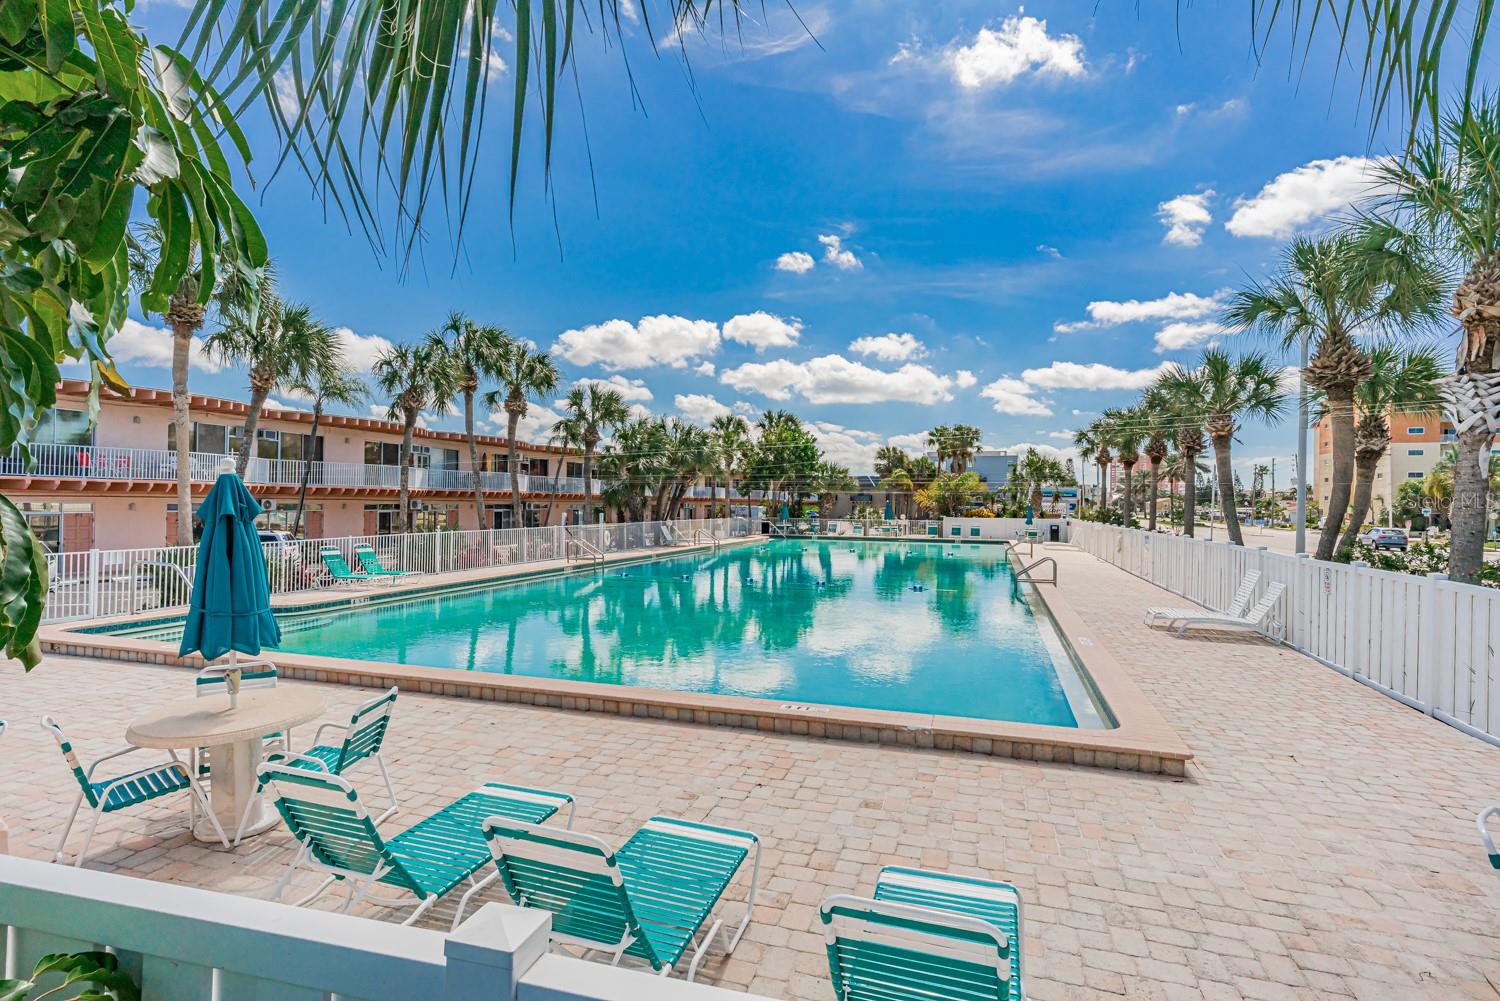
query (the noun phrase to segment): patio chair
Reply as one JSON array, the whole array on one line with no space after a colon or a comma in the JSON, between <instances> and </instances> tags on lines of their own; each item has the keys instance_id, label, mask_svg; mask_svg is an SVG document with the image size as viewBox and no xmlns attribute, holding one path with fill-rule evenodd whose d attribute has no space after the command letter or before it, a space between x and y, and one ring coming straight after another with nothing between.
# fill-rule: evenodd
<instances>
[{"instance_id":1,"label":"patio chair","mask_svg":"<svg viewBox=\"0 0 1500 1001\"><path fill-rule=\"evenodd\" d=\"M1476 821L1481 840L1487 852L1489 860L1493 868L1500 869L1500 853L1497 849L1494 841L1487 828L1487 821L1491 816L1500 815L1500 805L1495 805L1487 808L1479 814ZM3 732L3 724L0 724L0 732Z\"/></svg>"},{"instance_id":2,"label":"patio chair","mask_svg":"<svg viewBox=\"0 0 1500 1001\"><path fill-rule=\"evenodd\" d=\"M358 707L347 724L329 722L319 725L313 737L314 745L303 752L293 752L288 749L268 755L266 760L270 763L306 769L342 777L366 761L373 761L378 769L386 789L389 805L375 820L376 824L383 823L398 811L397 797L382 755L383 744L399 690L394 686L388 691ZM342 731L345 739L339 744L319 744L325 731ZM244 824L254 806L253 799L247 806L235 832L234 845L240 844Z\"/></svg>"},{"instance_id":3,"label":"patio chair","mask_svg":"<svg viewBox=\"0 0 1500 1001\"><path fill-rule=\"evenodd\" d=\"M721 918L709 919L747 856L754 851L751 885L743 917L726 945L732 953L749 923L755 903L760 867L760 841L750 832L661 817L652 818L615 852L604 840L587 834L541 827L495 815L484 822L484 832L506 891L517 905L552 912L552 942L609 953L615 966L626 955L643 960L662 976L668 975L692 947L686 978L692 981L708 948L724 926Z\"/></svg>"},{"instance_id":4,"label":"patio chair","mask_svg":"<svg viewBox=\"0 0 1500 1001\"><path fill-rule=\"evenodd\" d=\"M279 900L293 877L305 865L329 875L314 891L295 902L297 907L309 903L336 882L348 882L348 897L342 909L345 913L365 897L386 906L415 906L412 914L402 923L408 926L466 879L473 885L461 900L452 927L458 926L471 894L494 880L495 873L480 881L472 877L492 858L480 826L489 818L504 817L539 825L566 806L571 827L575 802L567 794L488 782L392 837L384 837L361 803L355 789L345 779L284 763L266 762L258 769L262 784L270 787L277 809L302 847L275 888L273 899ZM415 899L377 897L373 892L379 883L409 892Z\"/></svg>"},{"instance_id":5,"label":"patio chair","mask_svg":"<svg viewBox=\"0 0 1500 1001\"><path fill-rule=\"evenodd\" d=\"M391 569L384 567L376 550L370 544L359 544L354 547L353 552L362 572L374 577L396 577L413 575L421 571L401 569Z\"/></svg>"},{"instance_id":6,"label":"patio chair","mask_svg":"<svg viewBox=\"0 0 1500 1001\"><path fill-rule=\"evenodd\" d=\"M279 678L279 670L267 660L245 660L238 662L237 667L241 673L241 691L274 688ZM195 696L200 698L227 694L228 686L226 675L231 668L227 665L220 664L206 667L200 670L195 679ZM276 732L262 736L266 752L290 751L290 732ZM209 776L208 748L195 748L193 772L202 780Z\"/></svg>"},{"instance_id":7,"label":"patio chair","mask_svg":"<svg viewBox=\"0 0 1500 1001\"><path fill-rule=\"evenodd\" d=\"M84 803L88 804L93 814L89 828L74 865L81 867L101 817L174 793L184 792L205 812L226 849L232 847L213 811L206 794L185 763L172 756L166 761L103 780L95 780L95 773L101 764L144 749L131 746L107 754L95 760L86 769L82 766L69 740L51 716L42 716L41 725L56 740L80 790L63 830L53 859L60 864L64 859L64 850L72 827Z\"/></svg>"},{"instance_id":8,"label":"patio chair","mask_svg":"<svg viewBox=\"0 0 1500 1001\"><path fill-rule=\"evenodd\" d=\"M340 550L333 547L322 547L319 551L319 555L335 586L343 585L368 583L375 579L367 572L351 570Z\"/></svg>"},{"instance_id":9,"label":"patio chair","mask_svg":"<svg viewBox=\"0 0 1500 1001\"><path fill-rule=\"evenodd\" d=\"M1243 578L1224 613L1235 616L1243 615L1262 575L1260 570L1251 570ZM1160 621L1171 621L1195 617L1204 611L1202 607L1170 606L1155 606L1147 609L1144 623L1151 627Z\"/></svg>"},{"instance_id":10,"label":"patio chair","mask_svg":"<svg viewBox=\"0 0 1500 1001\"><path fill-rule=\"evenodd\" d=\"M1189 627L1202 627L1218 629L1242 629L1259 632L1264 632L1274 609L1285 589L1285 584L1276 582L1269 585L1259 601L1241 616L1198 610L1194 615L1176 620L1179 624L1176 634L1180 638Z\"/></svg>"},{"instance_id":11,"label":"patio chair","mask_svg":"<svg viewBox=\"0 0 1500 1001\"><path fill-rule=\"evenodd\" d=\"M879 873L873 899L838 894L824 901L820 909L834 994L842 1001L1021 1001L1024 997L1022 946L1022 900L1011 884L927 870L887 867Z\"/></svg>"}]
</instances>

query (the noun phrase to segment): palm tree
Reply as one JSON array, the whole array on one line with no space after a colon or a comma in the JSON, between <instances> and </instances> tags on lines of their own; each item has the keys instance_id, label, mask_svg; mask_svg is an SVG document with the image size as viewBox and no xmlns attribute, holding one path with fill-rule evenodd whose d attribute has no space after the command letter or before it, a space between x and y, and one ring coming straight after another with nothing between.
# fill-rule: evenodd
<instances>
[{"instance_id":1,"label":"palm tree","mask_svg":"<svg viewBox=\"0 0 1500 1001\"><path fill-rule=\"evenodd\" d=\"M909 472L903 468L895 468L879 480L879 488L887 493L895 493L903 495L902 502L903 510L909 518L913 515L912 506L912 496L916 488Z\"/></svg>"},{"instance_id":2,"label":"palm tree","mask_svg":"<svg viewBox=\"0 0 1500 1001\"><path fill-rule=\"evenodd\" d=\"M1482 565L1488 513L1489 476L1485 459L1500 428L1500 261L1500 184L1494 169L1500 161L1500 96L1485 94L1476 107L1455 109L1415 142L1408 156L1383 163L1378 174L1389 190L1371 227L1392 243L1415 246L1426 259L1452 263L1461 274L1452 293L1452 312L1463 328L1454 372L1446 381L1444 392L1450 416L1458 430L1458 458L1454 468L1449 573L1453 580L1474 582Z\"/></svg>"},{"instance_id":3,"label":"palm tree","mask_svg":"<svg viewBox=\"0 0 1500 1001\"><path fill-rule=\"evenodd\" d=\"M1162 464L1169 454L1170 437L1173 430L1168 402L1159 388L1148 388L1135 410L1139 417L1144 435L1143 450L1150 466L1148 504L1148 531L1156 532L1158 520L1158 495Z\"/></svg>"},{"instance_id":4,"label":"palm tree","mask_svg":"<svg viewBox=\"0 0 1500 1001\"><path fill-rule=\"evenodd\" d=\"M325 409L328 405L355 406L366 396L367 388L356 373L345 365L342 349L340 348L322 364L297 383L294 388L311 396L313 405L311 429L302 452L303 463L300 477L298 503L292 527L293 536L300 530L304 514L307 491L314 459L319 427Z\"/></svg>"},{"instance_id":5,"label":"palm tree","mask_svg":"<svg viewBox=\"0 0 1500 1001\"><path fill-rule=\"evenodd\" d=\"M475 400L482 380L496 376L505 350L513 341L503 328L475 323L462 313L455 311L450 313L441 327L428 334L428 340L434 351L444 353L459 374L459 392L463 395L465 433L473 482L476 524L480 528L486 528L486 514L475 424Z\"/></svg>"},{"instance_id":6,"label":"palm tree","mask_svg":"<svg viewBox=\"0 0 1500 1001\"><path fill-rule=\"evenodd\" d=\"M573 443L582 450L582 473L584 481L584 523L593 522L593 494L594 458L599 445L607 431L617 428L628 420L630 415L622 394L616 389L602 387L595 382L572 387L563 405L567 416L562 423L568 422L574 431Z\"/></svg>"},{"instance_id":7,"label":"palm tree","mask_svg":"<svg viewBox=\"0 0 1500 1001\"><path fill-rule=\"evenodd\" d=\"M1183 511L1183 529L1185 536L1194 536L1196 504L1196 474L1199 470L1198 456L1205 450L1204 427L1205 412L1202 392L1195 373L1179 364L1175 364L1160 375L1151 388L1160 394L1160 399L1172 424L1176 428L1175 443L1180 461L1184 486Z\"/></svg>"},{"instance_id":8,"label":"palm tree","mask_svg":"<svg viewBox=\"0 0 1500 1001\"><path fill-rule=\"evenodd\" d=\"M457 393L460 377L446 354L434 350L430 343L417 344L399 344L381 354L371 370L377 387L391 399L387 414L388 419L402 421L403 435L400 451L399 497L402 524L408 533L415 529L410 499L410 474L414 431L423 409L445 405Z\"/></svg>"},{"instance_id":9,"label":"palm tree","mask_svg":"<svg viewBox=\"0 0 1500 1001\"><path fill-rule=\"evenodd\" d=\"M245 364L249 369L250 395L235 472L243 478L256 443L258 422L267 397L278 389L308 384L317 370L332 367L341 349L332 328L312 317L310 306L283 303L273 294L263 291L258 310L235 308L227 312L220 327L205 340L205 350L223 362Z\"/></svg>"},{"instance_id":10,"label":"palm tree","mask_svg":"<svg viewBox=\"0 0 1500 1001\"><path fill-rule=\"evenodd\" d=\"M1392 346L1378 346L1370 352L1372 373L1356 390L1354 401L1356 416L1356 476L1349 522L1338 542L1336 553L1342 553L1352 547L1369 512L1377 467L1391 446L1387 416L1392 413L1432 413L1437 411L1438 387L1444 373L1435 353L1429 349L1402 352Z\"/></svg>"},{"instance_id":11,"label":"palm tree","mask_svg":"<svg viewBox=\"0 0 1500 1001\"><path fill-rule=\"evenodd\" d=\"M927 437L927 444L935 456L937 465L941 469L951 456L949 449L953 440L952 429L946 425L939 425L929 431Z\"/></svg>"},{"instance_id":12,"label":"palm tree","mask_svg":"<svg viewBox=\"0 0 1500 1001\"><path fill-rule=\"evenodd\" d=\"M848 468L831 462L824 461L818 464L813 480L813 488L819 502L820 514L826 519L832 506L834 495L840 493L851 493L858 489L858 483L851 474Z\"/></svg>"},{"instance_id":13,"label":"palm tree","mask_svg":"<svg viewBox=\"0 0 1500 1001\"><path fill-rule=\"evenodd\" d=\"M959 473L966 471L980 445L982 433L978 427L965 424L958 424L947 428L948 439L947 452L950 462L950 472Z\"/></svg>"},{"instance_id":14,"label":"palm tree","mask_svg":"<svg viewBox=\"0 0 1500 1001\"><path fill-rule=\"evenodd\" d=\"M1278 273L1266 283L1253 283L1234 293L1225 309L1224 323L1233 330L1259 329L1289 348L1306 337L1313 350L1302 381L1324 394L1332 431L1332 478L1329 501L1316 553L1317 559L1331 559L1351 497L1354 466L1354 392L1370 371L1369 355L1357 344L1356 335L1394 333L1437 318L1438 284L1422 261L1391 243L1379 245L1363 233L1347 230L1328 236L1295 238L1284 252Z\"/></svg>"},{"instance_id":15,"label":"palm tree","mask_svg":"<svg viewBox=\"0 0 1500 1001\"><path fill-rule=\"evenodd\" d=\"M1092 460L1098 468L1099 477L1098 496L1098 507L1103 508L1109 506L1109 499L1107 493L1107 470L1114 460L1109 422L1101 416L1092 421L1087 427L1075 433L1074 441L1086 461Z\"/></svg>"},{"instance_id":16,"label":"palm tree","mask_svg":"<svg viewBox=\"0 0 1500 1001\"><path fill-rule=\"evenodd\" d=\"M507 415L507 451L512 500L513 527L523 527L524 491L519 472L518 447L516 437L519 422L528 413L530 400L538 400L555 390L560 377L556 367L547 353L537 351L527 344L512 339L500 355L494 376L502 387L484 396L485 405L493 410L503 407Z\"/></svg>"},{"instance_id":17,"label":"palm tree","mask_svg":"<svg viewBox=\"0 0 1500 1001\"><path fill-rule=\"evenodd\" d=\"M877 476L884 478L889 476L898 469L907 470L912 459L901 448L891 445L885 445L879 447L876 451L874 459L874 471Z\"/></svg>"},{"instance_id":18,"label":"palm tree","mask_svg":"<svg viewBox=\"0 0 1500 1001\"><path fill-rule=\"evenodd\" d=\"M714 417L710 423L711 442L718 474L724 480L724 516L729 515L735 475L742 468L750 440L750 426L743 416L735 414L725 414Z\"/></svg>"},{"instance_id":19,"label":"palm tree","mask_svg":"<svg viewBox=\"0 0 1500 1001\"><path fill-rule=\"evenodd\" d=\"M1140 452L1145 436L1141 420L1135 408L1109 408L1102 413L1108 441L1116 451L1124 472L1122 487L1122 524L1131 526L1134 514L1132 477L1135 465L1139 462Z\"/></svg>"}]
</instances>

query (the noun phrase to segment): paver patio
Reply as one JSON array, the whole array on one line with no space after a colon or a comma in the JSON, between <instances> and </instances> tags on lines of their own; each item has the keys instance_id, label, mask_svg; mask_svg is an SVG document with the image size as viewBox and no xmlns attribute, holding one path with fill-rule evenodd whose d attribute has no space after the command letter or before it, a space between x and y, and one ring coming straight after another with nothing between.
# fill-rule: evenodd
<instances>
[{"instance_id":1,"label":"paver patio","mask_svg":"<svg viewBox=\"0 0 1500 1001\"><path fill-rule=\"evenodd\" d=\"M766 842L766 876L756 917L734 957L710 959L699 979L774 997L832 999L815 908L831 892L869 892L881 864L900 862L981 874L1018 883L1027 901L1027 991L1033 998L1252 999L1343 997L1377 999L1500 998L1500 873L1491 871L1474 836L1473 815L1500 795L1500 752L1287 650L1243 637L1174 639L1140 624L1144 607L1179 600L1075 550L1055 549L1067 597L1195 751L1185 779L886 746L839 742L431 696L402 695L385 753L404 806L388 827L397 830L488 778L569 791L579 799L577 828L620 840L653 813L671 814L756 830ZM48 858L75 791L55 745L33 721L54 712L87 759L120 745L130 717L187 692L188 674L180 669L55 657L24 679L14 663L0 669L0 716L13 724L0 743L0 814L11 823L13 853ZM153 806L105 818L87 866L247 895L265 895L291 855L289 835L278 829L231 853L190 840L183 813ZM330 719L343 715L370 691L329 684ZM427 923L444 926L452 909L438 908Z\"/></svg>"}]
</instances>

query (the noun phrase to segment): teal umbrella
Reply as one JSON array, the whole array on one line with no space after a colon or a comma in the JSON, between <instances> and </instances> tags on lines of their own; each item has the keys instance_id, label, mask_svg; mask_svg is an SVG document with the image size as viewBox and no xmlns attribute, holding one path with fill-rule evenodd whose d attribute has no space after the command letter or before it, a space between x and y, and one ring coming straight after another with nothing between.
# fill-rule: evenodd
<instances>
[{"instance_id":1,"label":"teal umbrella","mask_svg":"<svg viewBox=\"0 0 1500 1001\"><path fill-rule=\"evenodd\" d=\"M236 474L221 474L199 509L204 528L197 556L193 588L179 652L180 657L198 651L208 662L229 654L228 688L233 696L238 691L238 676L235 668L237 652L255 656L265 647L279 646L280 628L270 608L270 591L263 552L254 522L261 507Z\"/></svg>"},{"instance_id":2,"label":"teal umbrella","mask_svg":"<svg viewBox=\"0 0 1500 1001\"><path fill-rule=\"evenodd\" d=\"M780 512L780 517L783 522L789 520L789 508L787 502L782 502Z\"/></svg>"},{"instance_id":3,"label":"teal umbrella","mask_svg":"<svg viewBox=\"0 0 1500 1001\"><path fill-rule=\"evenodd\" d=\"M1025 524L1029 525L1033 525L1033 511L1032 506L1028 503L1025 519Z\"/></svg>"},{"instance_id":4,"label":"teal umbrella","mask_svg":"<svg viewBox=\"0 0 1500 1001\"><path fill-rule=\"evenodd\" d=\"M884 520L889 521L894 520L894 517L892 503L889 496L885 498L884 511Z\"/></svg>"}]
</instances>

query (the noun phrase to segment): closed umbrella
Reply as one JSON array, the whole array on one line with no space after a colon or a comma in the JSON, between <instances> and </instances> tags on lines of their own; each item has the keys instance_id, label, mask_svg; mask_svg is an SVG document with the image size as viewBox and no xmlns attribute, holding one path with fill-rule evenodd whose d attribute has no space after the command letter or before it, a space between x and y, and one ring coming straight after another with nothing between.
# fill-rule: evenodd
<instances>
[{"instance_id":1,"label":"closed umbrella","mask_svg":"<svg viewBox=\"0 0 1500 1001\"><path fill-rule=\"evenodd\" d=\"M254 523L261 507L236 474L221 474L200 508L204 529L197 556L193 589L179 653L180 657L198 651L208 662L229 654L229 670L225 677L232 705L236 705L240 679L236 665L238 652L257 656L264 647L277 647L280 640L280 628L270 608L270 591L263 552Z\"/></svg>"},{"instance_id":2,"label":"closed umbrella","mask_svg":"<svg viewBox=\"0 0 1500 1001\"><path fill-rule=\"evenodd\" d=\"M894 516L892 504L890 497L888 495L885 499L884 510L884 520L890 521L894 520Z\"/></svg>"},{"instance_id":3,"label":"closed umbrella","mask_svg":"<svg viewBox=\"0 0 1500 1001\"><path fill-rule=\"evenodd\" d=\"M1033 525L1033 508L1029 503L1026 510L1025 523L1027 525Z\"/></svg>"}]
</instances>

